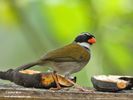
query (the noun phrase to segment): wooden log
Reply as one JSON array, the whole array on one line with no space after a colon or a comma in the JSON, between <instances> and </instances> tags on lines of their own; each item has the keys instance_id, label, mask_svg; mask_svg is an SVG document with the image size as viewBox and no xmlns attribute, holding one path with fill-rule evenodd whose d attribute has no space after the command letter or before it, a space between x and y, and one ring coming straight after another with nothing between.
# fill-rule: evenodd
<instances>
[{"instance_id":1,"label":"wooden log","mask_svg":"<svg viewBox=\"0 0 133 100\"><path fill-rule=\"evenodd\" d=\"M15 100L13 99L18 100L41 100L39 99L46 100L53 100L57 99L62 100L133 100L133 92L132 88L131 90L124 90L117 92L104 92L94 91L93 93L89 92L90 93L84 92L80 92L68 91L63 89L54 91L53 90L45 89L28 88L24 88L24 87L13 84L0 84L0 100ZM89 88L87 89L91 89L93 88Z\"/></svg>"}]
</instances>

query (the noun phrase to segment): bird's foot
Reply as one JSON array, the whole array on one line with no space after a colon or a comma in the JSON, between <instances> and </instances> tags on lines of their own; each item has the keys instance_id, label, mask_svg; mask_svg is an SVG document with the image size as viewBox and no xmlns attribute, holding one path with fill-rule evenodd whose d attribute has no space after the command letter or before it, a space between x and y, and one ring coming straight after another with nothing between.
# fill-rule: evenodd
<instances>
[{"instance_id":1,"label":"bird's foot","mask_svg":"<svg viewBox=\"0 0 133 100\"><path fill-rule=\"evenodd\" d=\"M74 91L79 92L77 91L88 92L94 92L94 90L81 89L65 89L69 91Z\"/></svg>"},{"instance_id":2,"label":"bird's foot","mask_svg":"<svg viewBox=\"0 0 133 100\"><path fill-rule=\"evenodd\" d=\"M50 88L50 90L60 90L61 88L62 87L59 87L55 88Z\"/></svg>"},{"instance_id":3,"label":"bird's foot","mask_svg":"<svg viewBox=\"0 0 133 100\"><path fill-rule=\"evenodd\" d=\"M61 88L58 81L56 76L56 72L54 70L52 74L53 74L53 77L57 86L57 88L50 88L50 90L60 90Z\"/></svg>"},{"instance_id":4,"label":"bird's foot","mask_svg":"<svg viewBox=\"0 0 133 100\"><path fill-rule=\"evenodd\" d=\"M87 92L94 92L94 90L90 90L84 89L77 84L70 80L71 79L66 78L66 80L74 85L78 88L78 90L74 90L74 91L78 91Z\"/></svg>"},{"instance_id":5,"label":"bird's foot","mask_svg":"<svg viewBox=\"0 0 133 100\"><path fill-rule=\"evenodd\" d=\"M81 88L80 90L79 88L79 91L88 92L94 92L94 90L89 90Z\"/></svg>"}]
</instances>

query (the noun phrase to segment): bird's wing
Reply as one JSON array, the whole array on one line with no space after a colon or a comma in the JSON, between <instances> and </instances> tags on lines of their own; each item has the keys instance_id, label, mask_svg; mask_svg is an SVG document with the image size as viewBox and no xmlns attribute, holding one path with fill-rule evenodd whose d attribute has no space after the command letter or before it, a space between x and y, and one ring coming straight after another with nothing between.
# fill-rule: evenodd
<instances>
[{"instance_id":1,"label":"bird's wing","mask_svg":"<svg viewBox=\"0 0 133 100\"><path fill-rule=\"evenodd\" d=\"M65 46L62 48L60 48L50 52L46 55L39 59L42 61L44 60L57 61L62 62L67 61L65 62L70 61L71 62L76 61L80 62L81 61L88 60L90 57L90 53L85 50L87 49L85 49L79 45L75 43L72 43L72 44Z\"/></svg>"}]
</instances>

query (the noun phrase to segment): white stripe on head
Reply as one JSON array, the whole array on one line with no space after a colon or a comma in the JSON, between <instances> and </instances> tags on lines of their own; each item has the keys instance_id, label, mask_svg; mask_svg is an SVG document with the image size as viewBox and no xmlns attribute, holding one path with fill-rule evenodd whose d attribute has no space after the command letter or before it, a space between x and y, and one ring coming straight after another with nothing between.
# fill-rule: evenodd
<instances>
[{"instance_id":1,"label":"white stripe on head","mask_svg":"<svg viewBox=\"0 0 133 100\"><path fill-rule=\"evenodd\" d=\"M89 49L91 49L91 44L84 42L79 43L81 42L77 42L77 44L79 44L81 46L85 47Z\"/></svg>"}]
</instances>

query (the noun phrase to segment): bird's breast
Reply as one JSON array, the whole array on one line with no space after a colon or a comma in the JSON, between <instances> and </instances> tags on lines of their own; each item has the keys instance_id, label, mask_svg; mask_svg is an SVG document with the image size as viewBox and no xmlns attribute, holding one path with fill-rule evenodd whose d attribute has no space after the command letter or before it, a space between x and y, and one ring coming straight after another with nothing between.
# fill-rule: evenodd
<instances>
[{"instance_id":1,"label":"bird's breast","mask_svg":"<svg viewBox=\"0 0 133 100\"><path fill-rule=\"evenodd\" d=\"M57 71L57 72L65 75L69 73L70 74L72 74L78 72L83 69L88 62L89 61L84 61L82 62L52 62L51 67L50 65L51 69L55 70L53 71Z\"/></svg>"}]
</instances>

